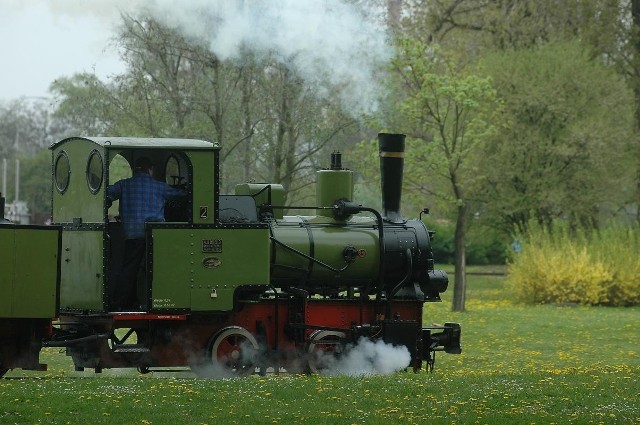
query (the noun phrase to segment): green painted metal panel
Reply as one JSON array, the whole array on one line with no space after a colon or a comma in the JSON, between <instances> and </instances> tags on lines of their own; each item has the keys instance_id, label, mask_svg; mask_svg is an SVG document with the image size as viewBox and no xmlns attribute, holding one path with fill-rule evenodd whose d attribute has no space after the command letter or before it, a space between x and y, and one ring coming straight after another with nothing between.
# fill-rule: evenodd
<instances>
[{"instance_id":1,"label":"green painted metal panel","mask_svg":"<svg viewBox=\"0 0 640 425\"><path fill-rule=\"evenodd\" d=\"M157 227L153 225L152 230L153 245L152 266L153 273L152 292L152 307L157 310L186 308L195 311L231 310L233 306L233 294L236 288L245 285L269 285L269 234L267 228L249 229L232 228L176 229Z\"/></svg>"},{"instance_id":2,"label":"green painted metal panel","mask_svg":"<svg viewBox=\"0 0 640 425\"><path fill-rule=\"evenodd\" d=\"M16 232L15 244L16 250L16 275L13 294L14 299L13 308L13 317L40 317L47 318L57 316L57 303L59 251L59 230L35 229L18 228Z\"/></svg>"},{"instance_id":3,"label":"green painted metal panel","mask_svg":"<svg viewBox=\"0 0 640 425\"><path fill-rule=\"evenodd\" d=\"M2 254L0 258L0 286L2 293L0 300L0 316L15 318L49 318L57 316L57 295L59 279L59 247L60 229L55 227L0 226L0 247Z\"/></svg>"},{"instance_id":4,"label":"green painted metal panel","mask_svg":"<svg viewBox=\"0 0 640 425\"><path fill-rule=\"evenodd\" d=\"M0 317L11 317L12 311L13 295L12 297L15 271L15 235L14 226L0 226L0 303Z\"/></svg>"},{"instance_id":5,"label":"green painted metal panel","mask_svg":"<svg viewBox=\"0 0 640 425\"><path fill-rule=\"evenodd\" d=\"M103 230L84 230L80 231L64 230L62 240L60 306L64 308L103 310L104 283L103 268Z\"/></svg>"},{"instance_id":6,"label":"green painted metal panel","mask_svg":"<svg viewBox=\"0 0 640 425\"><path fill-rule=\"evenodd\" d=\"M185 152L192 165L193 171L192 191L193 193L193 223L202 224L214 224L215 176L215 171L214 156L212 152Z\"/></svg>"},{"instance_id":7,"label":"green painted metal panel","mask_svg":"<svg viewBox=\"0 0 640 425\"><path fill-rule=\"evenodd\" d=\"M104 221L104 194L105 186L103 181L99 189L93 193L89 186L87 176L87 166L90 155L95 149L99 152L104 164L105 152L101 146L83 139L70 139L66 142L58 144L53 150L54 175L53 196L53 222L58 223L68 223L79 217L83 223L100 223ZM63 152L69 158L69 180L68 187L62 192L57 189L55 181L56 174L55 169L56 160Z\"/></svg>"}]
</instances>

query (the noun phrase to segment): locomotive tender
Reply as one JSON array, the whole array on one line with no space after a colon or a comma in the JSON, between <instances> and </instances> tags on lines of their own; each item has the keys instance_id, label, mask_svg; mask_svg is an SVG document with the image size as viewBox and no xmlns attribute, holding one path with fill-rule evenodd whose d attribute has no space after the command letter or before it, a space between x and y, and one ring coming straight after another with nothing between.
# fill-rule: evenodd
<instances>
[{"instance_id":1,"label":"locomotive tender","mask_svg":"<svg viewBox=\"0 0 640 425\"><path fill-rule=\"evenodd\" d=\"M0 301L0 376L12 368L45 370L38 358L42 346L65 347L76 369L135 368L144 373L154 368L190 366L196 373L205 375L213 369L228 376L267 371L311 372L323 369L325 355L339 356L350 343L364 337L408 348L413 370L434 366L435 351L460 354L460 326L456 323L423 327L424 302L438 301L448 282L446 273L434 269L430 233L420 220L406 220L400 213L404 134L379 134L383 212L353 203L353 173L342 167L340 153L333 153L330 167L317 172L316 205L288 207L316 212L308 216L284 216L284 189L280 184L238 184L234 195L220 195L218 144L199 140L90 137L70 137L52 145L52 226L21 226L0 220L0 245L3 253L0 289L4 295ZM156 164L154 177L187 189L188 196L165 204L165 222L145 223L146 254L138 278L138 297L142 305L135 311L111 311L111 296L122 263L124 237L116 206L108 207L105 188L127 174L138 157L147 156Z\"/></svg>"}]
</instances>

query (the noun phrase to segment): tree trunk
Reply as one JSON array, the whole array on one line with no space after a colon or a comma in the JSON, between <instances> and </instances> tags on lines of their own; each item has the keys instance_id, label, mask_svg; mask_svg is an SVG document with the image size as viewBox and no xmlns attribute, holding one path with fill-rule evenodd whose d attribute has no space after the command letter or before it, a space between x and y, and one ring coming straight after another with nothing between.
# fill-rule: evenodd
<instances>
[{"instance_id":1,"label":"tree trunk","mask_svg":"<svg viewBox=\"0 0 640 425\"><path fill-rule=\"evenodd\" d=\"M250 179L253 166L251 146L252 136L253 131L252 126L252 114L251 105L252 90L251 86L252 72L250 72L247 65L246 75L243 75L242 84L241 109L243 118L243 129L241 134L244 139L243 158L243 182L248 182Z\"/></svg>"},{"instance_id":2,"label":"tree trunk","mask_svg":"<svg viewBox=\"0 0 640 425\"><path fill-rule=\"evenodd\" d=\"M453 300L452 311L465 311L466 281L466 262L465 241L467 222L467 208L464 206L458 206L457 211L457 217L455 231L455 266L454 279Z\"/></svg>"}]
</instances>

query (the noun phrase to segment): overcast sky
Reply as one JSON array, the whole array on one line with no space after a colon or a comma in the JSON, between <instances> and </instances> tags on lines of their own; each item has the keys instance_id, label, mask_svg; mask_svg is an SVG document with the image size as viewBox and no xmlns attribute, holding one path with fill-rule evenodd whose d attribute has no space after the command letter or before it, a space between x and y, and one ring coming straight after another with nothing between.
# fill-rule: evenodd
<instances>
[{"instance_id":1,"label":"overcast sky","mask_svg":"<svg viewBox=\"0 0 640 425\"><path fill-rule=\"evenodd\" d=\"M220 58L233 60L241 53L240 46L259 52L275 52L278 58L316 88L318 95L330 95L333 88L339 87L340 102L355 114L375 110L380 90L376 75L393 55L387 37L384 15L367 14L355 3L338 0L35 0L0 0L0 100L47 96L49 85L59 77L69 77L78 72L92 72L105 82L109 76L122 73L125 69L111 40L116 34L115 26L121 23L120 12L135 13L142 12L189 37L204 43Z\"/></svg>"},{"instance_id":2,"label":"overcast sky","mask_svg":"<svg viewBox=\"0 0 640 425\"><path fill-rule=\"evenodd\" d=\"M87 71L94 72L102 79L113 73L119 73L124 69L114 48L109 46L109 40L114 34L113 26L114 19L97 16L95 13L84 13L82 9L83 1L75 1L74 14L56 7L57 0L0 0L0 53L1 57L0 76L0 101L23 97L47 96L49 84L58 77L72 75L77 72ZM113 13L118 14L114 7ZM88 3L94 0L84 0Z\"/></svg>"}]
</instances>

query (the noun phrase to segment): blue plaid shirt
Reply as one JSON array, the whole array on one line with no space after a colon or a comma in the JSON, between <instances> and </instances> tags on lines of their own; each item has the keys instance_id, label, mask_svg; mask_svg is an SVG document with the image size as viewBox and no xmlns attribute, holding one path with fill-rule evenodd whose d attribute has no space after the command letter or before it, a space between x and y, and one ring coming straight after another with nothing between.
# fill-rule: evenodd
<instances>
[{"instance_id":1,"label":"blue plaid shirt","mask_svg":"<svg viewBox=\"0 0 640 425\"><path fill-rule=\"evenodd\" d=\"M144 238L144 222L164 222L164 206L166 200L185 196L186 192L180 189L174 188L163 182L156 180L146 172L137 172L130 178L121 180L107 187L107 202L109 207L114 200L120 200L119 211L123 223L125 238L130 239Z\"/></svg>"}]
</instances>

